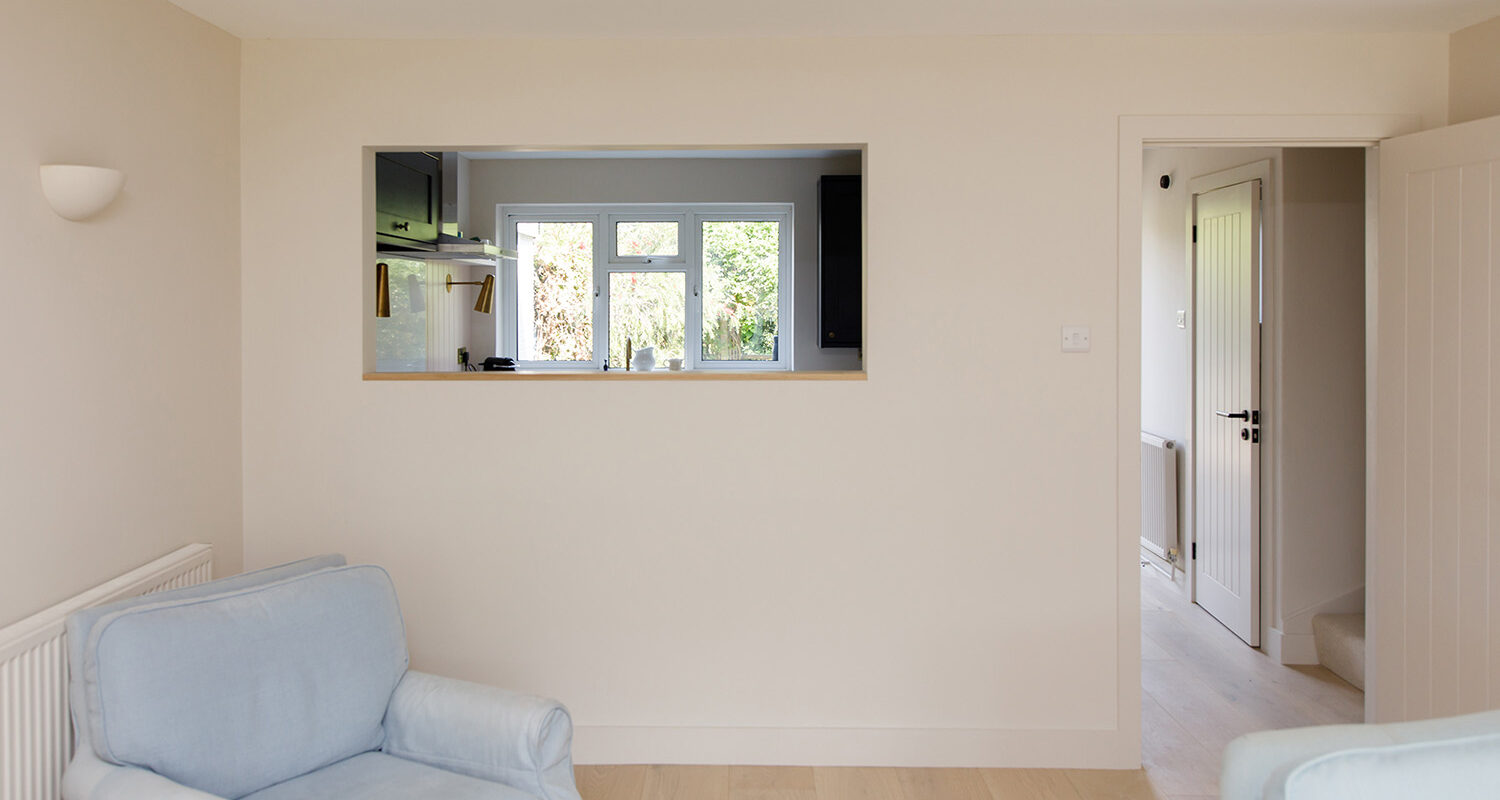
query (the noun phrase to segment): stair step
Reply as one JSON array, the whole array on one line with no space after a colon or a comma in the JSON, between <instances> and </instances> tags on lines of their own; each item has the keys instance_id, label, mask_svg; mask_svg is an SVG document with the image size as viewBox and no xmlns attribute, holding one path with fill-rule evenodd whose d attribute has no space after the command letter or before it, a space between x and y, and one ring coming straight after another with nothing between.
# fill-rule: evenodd
<instances>
[{"instance_id":1,"label":"stair step","mask_svg":"<svg viewBox=\"0 0 1500 800\"><path fill-rule=\"evenodd\" d=\"M1356 687L1364 690L1365 662L1365 614L1321 614L1314 616L1312 623L1318 660L1322 665Z\"/></svg>"}]
</instances>

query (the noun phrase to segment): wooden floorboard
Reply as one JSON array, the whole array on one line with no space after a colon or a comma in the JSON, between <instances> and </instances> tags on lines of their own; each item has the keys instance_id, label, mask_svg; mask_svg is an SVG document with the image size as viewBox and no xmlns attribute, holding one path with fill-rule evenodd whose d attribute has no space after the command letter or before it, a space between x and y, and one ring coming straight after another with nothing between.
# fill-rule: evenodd
<instances>
[{"instance_id":1,"label":"wooden floorboard","mask_svg":"<svg viewBox=\"0 0 1500 800\"><path fill-rule=\"evenodd\" d=\"M729 800L817 800L818 796L813 769L809 767L736 766L729 769Z\"/></svg>"},{"instance_id":2,"label":"wooden floorboard","mask_svg":"<svg viewBox=\"0 0 1500 800\"><path fill-rule=\"evenodd\" d=\"M1031 769L982 769L978 771L985 782L993 800L1082 800L1078 792L1063 770Z\"/></svg>"},{"instance_id":3,"label":"wooden floorboard","mask_svg":"<svg viewBox=\"0 0 1500 800\"><path fill-rule=\"evenodd\" d=\"M1287 667L1274 662L1261 651L1247 646L1199 607L1187 602L1173 584L1157 570L1142 570L1142 770L862 768L858 767L580 766L575 771L583 800L1208 800L1217 796L1217 777L1224 747L1237 736L1258 730L1361 720L1364 694L1322 667Z\"/></svg>"},{"instance_id":4,"label":"wooden floorboard","mask_svg":"<svg viewBox=\"0 0 1500 800\"><path fill-rule=\"evenodd\" d=\"M575 778L581 795L588 800L642 800L644 789L647 767L638 765L623 765L619 766L575 766Z\"/></svg>"},{"instance_id":5,"label":"wooden floorboard","mask_svg":"<svg viewBox=\"0 0 1500 800\"><path fill-rule=\"evenodd\" d=\"M647 768L642 800L729 800L729 766L672 766L654 765Z\"/></svg>"}]
</instances>

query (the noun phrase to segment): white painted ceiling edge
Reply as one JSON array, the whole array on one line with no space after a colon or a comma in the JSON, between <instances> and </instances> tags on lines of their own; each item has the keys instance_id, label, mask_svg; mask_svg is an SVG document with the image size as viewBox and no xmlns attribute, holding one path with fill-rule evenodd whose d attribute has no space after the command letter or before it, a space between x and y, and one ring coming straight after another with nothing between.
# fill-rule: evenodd
<instances>
[{"instance_id":1,"label":"white painted ceiling edge","mask_svg":"<svg viewBox=\"0 0 1500 800\"><path fill-rule=\"evenodd\" d=\"M170 0L176 5L240 38L335 39L641 38L867 37L926 35L1096 34L1234 34L1451 32L1500 15L1500 0L927 0L918 6L909 0L758 0L754 2L705 2L701 0L650 0L635 4L610 0L551 0L541 3L512 0L427 0L416 5L407 0Z\"/></svg>"}]
</instances>

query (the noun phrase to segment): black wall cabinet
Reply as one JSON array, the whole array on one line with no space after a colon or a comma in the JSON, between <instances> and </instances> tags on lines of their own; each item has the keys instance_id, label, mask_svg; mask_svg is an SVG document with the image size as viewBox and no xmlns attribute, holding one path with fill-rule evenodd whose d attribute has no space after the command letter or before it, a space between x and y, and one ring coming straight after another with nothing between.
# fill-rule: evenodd
<instances>
[{"instance_id":1,"label":"black wall cabinet","mask_svg":"<svg viewBox=\"0 0 1500 800\"><path fill-rule=\"evenodd\" d=\"M389 152L376 154L376 244L391 249L411 248L434 249L439 237L439 220L442 195L441 182L441 161L437 154Z\"/></svg>"}]
</instances>

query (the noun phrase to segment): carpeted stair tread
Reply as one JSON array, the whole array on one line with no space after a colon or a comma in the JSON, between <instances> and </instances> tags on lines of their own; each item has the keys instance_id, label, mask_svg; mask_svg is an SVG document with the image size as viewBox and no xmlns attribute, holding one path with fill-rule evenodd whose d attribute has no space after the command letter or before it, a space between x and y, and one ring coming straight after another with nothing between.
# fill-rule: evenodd
<instances>
[{"instance_id":1,"label":"carpeted stair tread","mask_svg":"<svg viewBox=\"0 0 1500 800\"><path fill-rule=\"evenodd\" d=\"M1365 662L1365 614L1321 614L1314 616L1312 623L1318 660L1322 665L1356 687L1364 690Z\"/></svg>"}]
</instances>

